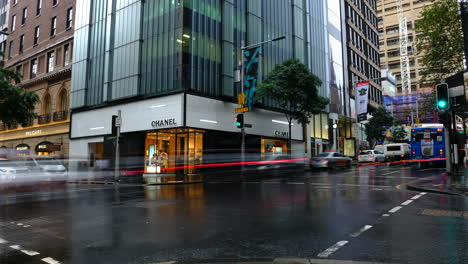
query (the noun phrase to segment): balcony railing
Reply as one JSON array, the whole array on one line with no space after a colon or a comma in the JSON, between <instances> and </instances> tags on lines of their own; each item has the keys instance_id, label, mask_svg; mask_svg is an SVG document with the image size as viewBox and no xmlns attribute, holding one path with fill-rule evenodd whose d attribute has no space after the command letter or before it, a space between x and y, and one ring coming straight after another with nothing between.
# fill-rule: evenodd
<instances>
[{"instance_id":1,"label":"balcony railing","mask_svg":"<svg viewBox=\"0 0 468 264\"><path fill-rule=\"evenodd\" d=\"M49 114L44 114L46 115L42 115L38 116L38 124L46 124L51 122L51 115Z\"/></svg>"},{"instance_id":2,"label":"balcony railing","mask_svg":"<svg viewBox=\"0 0 468 264\"><path fill-rule=\"evenodd\" d=\"M34 122L34 119L31 119L27 121L27 123L22 127L29 127L33 126Z\"/></svg>"},{"instance_id":3,"label":"balcony railing","mask_svg":"<svg viewBox=\"0 0 468 264\"><path fill-rule=\"evenodd\" d=\"M8 130L11 130L19 128L18 127L18 123L14 123L8 126L7 127Z\"/></svg>"},{"instance_id":4,"label":"balcony railing","mask_svg":"<svg viewBox=\"0 0 468 264\"><path fill-rule=\"evenodd\" d=\"M68 111L61 111L59 112L54 112L53 117L53 121L57 122L58 121L63 121L68 119Z\"/></svg>"}]
</instances>

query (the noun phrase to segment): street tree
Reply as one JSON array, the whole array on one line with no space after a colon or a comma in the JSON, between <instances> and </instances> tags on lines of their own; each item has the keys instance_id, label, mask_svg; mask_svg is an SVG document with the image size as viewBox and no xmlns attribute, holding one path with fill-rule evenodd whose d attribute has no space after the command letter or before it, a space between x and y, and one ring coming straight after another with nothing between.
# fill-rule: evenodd
<instances>
[{"instance_id":1,"label":"street tree","mask_svg":"<svg viewBox=\"0 0 468 264\"><path fill-rule=\"evenodd\" d=\"M283 110L289 126L288 143L288 153L291 148L291 131L292 121L296 120L304 126L309 123L312 115L320 113L328 105L329 101L327 98L318 95L318 88L322 83L319 77L311 73L307 67L297 59L290 59L278 65L270 72L265 80L258 86L256 96L258 99L263 98L269 98L279 106Z\"/></svg>"},{"instance_id":2,"label":"street tree","mask_svg":"<svg viewBox=\"0 0 468 264\"><path fill-rule=\"evenodd\" d=\"M416 41L416 48L417 54L422 56L420 64L424 67L421 82L427 82L432 83L437 82L441 79L463 70L464 69L463 56L463 50L464 46L459 8L459 4L457 0L432 0L432 4L425 6L420 14L421 19L416 22L415 27L417 36Z\"/></svg>"},{"instance_id":3,"label":"street tree","mask_svg":"<svg viewBox=\"0 0 468 264\"><path fill-rule=\"evenodd\" d=\"M13 85L20 81L20 75L14 71L1 67L0 68L0 121L6 125L11 126L18 123L24 126L32 119L37 116L34 112L34 106L39 100L37 94L20 87Z\"/></svg>"},{"instance_id":4,"label":"street tree","mask_svg":"<svg viewBox=\"0 0 468 264\"><path fill-rule=\"evenodd\" d=\"M390 113L387 112L384 106L380 106L373 114L373 115L368 121L365 125L365 130L367 137L370 142L372 147L376 145L380 141L384 141L385 137L385 133L392 125L394 120Z\"/></svg>"},{"instance_id":5,"label":"street tree","mask_svg":"<svg viewBox=\"0 0 468 264\"><path fill-rule=\"evenodd\" d=\"M391 141L395 143L397 143L405 140L406 136L407 136L407 132L404 127L400 126L402 125L396 125L398 126L394 126L394 127L392 130L392 134Z\"/></svg>"}]
</instances>

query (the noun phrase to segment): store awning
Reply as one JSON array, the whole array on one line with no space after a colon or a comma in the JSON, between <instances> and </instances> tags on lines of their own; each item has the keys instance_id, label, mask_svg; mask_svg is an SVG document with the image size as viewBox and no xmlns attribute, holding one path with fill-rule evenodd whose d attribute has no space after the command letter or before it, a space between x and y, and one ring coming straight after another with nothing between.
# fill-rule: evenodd
<instances>
[{"instance_id":1,"label":"store awning","mask_svg":"<svg viewBox=\"0 0 468 264\"><path fill-rule=\"evenodd\" d=\"M37 153L38 152L51 152L60 151L61 149L61 145L59 145L46 141L38 144L35 149Z\"/></svg>"}]
</instances>

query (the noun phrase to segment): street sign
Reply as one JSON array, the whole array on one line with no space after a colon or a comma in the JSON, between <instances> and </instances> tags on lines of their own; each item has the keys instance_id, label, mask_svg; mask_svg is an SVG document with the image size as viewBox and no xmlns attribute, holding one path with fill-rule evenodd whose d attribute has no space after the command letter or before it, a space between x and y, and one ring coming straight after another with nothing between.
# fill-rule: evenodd
<instances>
[{"instance_id":1,"label":"street sign","mask_svg":"<svg viewBox=\"0 0 468 264\"><path fill-rule=\"evenodd\" d=\"M121 117L117 117L115 120L115 125L116 127L120 127L121 125L121 121L122 121Z\"/></svg>"},{"instance_id":2,"label":"street sign","mask_svg":"<svg viewBox=\"0 0 468 264\"><path fill-rule=\"evenodd\" d=\"M237 113L241 113L250 111L249 110L249 108L247 107L243 107L245 108L236 108L235 111Z\"/></svg>"},{"instance_id":3,"label":"street sign","mask_svg":"<svg viewBox=\"0 0 468 264\"><path fill-rule=\"evenodd\" d=\"M245 105L245 94L243 93L239 93L238 96L238 105L242 105L241 106Z\"/></svg>"},{"instance_id":4,"label":"street sign","mask_svg":"<svg viewBox=\"0 0 468 264\"><path fill-rule=\"evenodd\" d=\"M252 128L252 124L244 124L244 127L248 128Z\"/></svg>"}]
</instances>

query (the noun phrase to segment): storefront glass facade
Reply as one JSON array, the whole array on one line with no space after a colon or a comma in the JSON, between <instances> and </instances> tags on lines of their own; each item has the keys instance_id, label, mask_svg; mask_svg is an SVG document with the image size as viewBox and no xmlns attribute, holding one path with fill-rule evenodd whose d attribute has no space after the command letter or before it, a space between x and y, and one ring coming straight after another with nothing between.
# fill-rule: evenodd
<instances>
[{"instance_id":1,"label":"storefront glass facade","mask_svg":"<svg viewBox=\"0 0 468 264\"><path fill-rule=\"evenodd\" d=\"M149 132L146 134L145 147L145 160L144 169L145 173L164 174L176 174L180 173L187 174L195 174L200 170L196 165L202 164L203 160L203 131L194 129L169 129L155 132Z\"/></svg>"}]
</instances>

